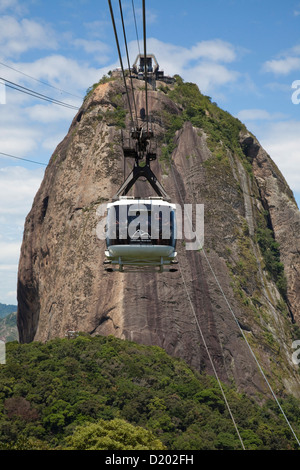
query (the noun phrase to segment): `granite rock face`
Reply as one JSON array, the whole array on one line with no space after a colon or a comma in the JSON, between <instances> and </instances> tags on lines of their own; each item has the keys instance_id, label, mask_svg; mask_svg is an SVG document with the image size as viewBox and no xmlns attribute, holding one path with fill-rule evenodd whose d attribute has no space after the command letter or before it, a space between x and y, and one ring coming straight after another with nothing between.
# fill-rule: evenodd
<instances>
[{"instance_id":1,"label":"granite rock face","mask_svg":"<svg viewBox=\"0 0 300 470\"><path fill-rule=\"evenodd\" d=\"M187 120L174 132L171 165L162 156L169 127L167 117L182 116L183 108L158 85L157 90L149 90L148 102L152 127L158 140L158 159L151 167L175 203L204 204L205 224L205 242L203 251L187 251L184 239L177 242L179 269L174 273L107 273L103 268L105 242L97 236L96 230L99 220L98 205L109 202L124 180L124 163L121 141L120 121L124 118L122 111L128 107L122 81L116 80L100 85L86 97L65 138L57 147L46 170L44 178L25 223L18 278L18 329L21 342L42 341L65 336L68 331L82 331L94 335L111 335L149 345L158 345L172 355L180 357L193 367L213 374L212 361L220 379L234 384L251 395L267 394L268 390L241 332L246 336L260 362L279 394L289 392L299 396L299 379L292 361L293 322L299 322L300 287L299 282L299 211L284 178L254 137L243 128L239 136L240 154L224 147L222 156L211 149L209 132ZM287 281L287 289L284 296L268 272L256 234L262 219L278 243ZM135 80L135 102L139 112L145 108L145 92L139 81ZM153 195L151 187L140 180L133 191L140 196ZM125 171L127 175L133 162L128 162ZM206 110L207 119L211 118L210 111Z\"/></svg>"}]
</instances>

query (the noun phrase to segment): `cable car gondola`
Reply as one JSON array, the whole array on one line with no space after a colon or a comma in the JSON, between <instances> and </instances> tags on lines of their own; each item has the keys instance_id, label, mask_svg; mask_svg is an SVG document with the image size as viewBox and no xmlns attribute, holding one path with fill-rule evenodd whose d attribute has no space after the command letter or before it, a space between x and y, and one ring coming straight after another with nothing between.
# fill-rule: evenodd
<instances>
[{"instance_id":1,"label":"cable car gondola","mask_svg":"<svg viewBox=\"0 0 300 470\"><path fill-rule=\"evenodd\" d=\"M106 263L112 266L106 270L117 270L121 271L140 268L162 272L168 267L168 271L174 271L173 265L176 264L176 205L159 198L137 199L133 197L121 197L119 200L108 204L106 248L105 254L107 258Z\"/></svg>"},{"instance_id":2,"label":"cable car gondola","mask_svg":"<svg viewBox=\"0 0 300 470\"><path fill-rule=\"evenodd\" d=\"M145 82L145 103L144 116L140 118L146 122L146 129L139 125L131 73L129 73L133 102L136 116L136 126L131 129L131 139L135 141L135 145L123 146L124 158L134 158L135 162L132 170L115 196L112 203L108 204L107 210L105 265L107 271L142 269L154 269L162 272L166 270L171 271L178 271L171 266L176 263L176 205L169 202L169 197L150 168L150 162L156 159L156 153L149 150L149 142L154 136L153 131L149 127L148 98L148 73L147 66L145 66L143 78ZM138 198L128 198L127 194L139 177L146 178L158 196L146 199ZM118 51L132 124L134 122L131 102L125 74L111 0L108 0ZM149 65L146 48L146 14L145 1L143 1L144 55L142 61L144 65ZM122 10L120 1L120 8L129 72L131 70L129 58Z\"/></svg>"},{"instance_id":3,"label":"cable car gondola","mask_svg":"<svg viewBox=\"0 0 300 470\"><path fill-rule=\"evenodd\" d=\"M122 272L135 269L152 270L162 272L167 270L172 272L178 270L172 265L177 264L176 257L176 205L171 203L168 195L150 168L150 162L156 159L156 153L150 151L146 152L146 160L143 165L139 163L148 145L148 137L152 138L152 133L134 129L131 133L131 137L138 139L136 151L131 151L128 146L124 147L124 158L130 157L135 159L134 167L114 197L112 202L107 205L106 242L106 259L105 263L107 272L118 270ZM146 178L158 196L145 198L139 198L126 195L140 176Z\"/></svg>"}]
</instances>

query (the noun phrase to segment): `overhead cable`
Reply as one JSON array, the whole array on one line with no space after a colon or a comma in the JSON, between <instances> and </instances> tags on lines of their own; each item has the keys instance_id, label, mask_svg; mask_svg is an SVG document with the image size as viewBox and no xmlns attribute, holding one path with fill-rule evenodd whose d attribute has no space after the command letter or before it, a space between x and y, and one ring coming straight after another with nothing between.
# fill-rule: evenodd
<instances>
[{"instance_id":1,"label":"overhead cable","mask_svg":"<svg viewBox=\"0 0 300 470\"><path fill-rule=\"evenodd\" d=\"M148 99L147 80L147 57L146 38L146 13L145 0L143 0L143 25L144 45L144 61L145 81L145 91L146 109L146 113L147 131L147 135L149 130L148 111Z\"/></svg>"},{"instance_id":2,"label":"overhead cable","mask_svg":"<svg viewBox=\"0 0 300 470\"><path fill-rule=\"evenodd\" d=\"M217 373L216 369L204 336L197 317L193 303L191 299L181 267L179 262L179 268L181 276L185 289L190 306L198 329L204 346L209 359L217 381L225 403L230 416L242 447L245 451L245 446L239 431L235 420L226 396L220 380Z\"/></svg>"},{"instance_id":3,"label":"overhead cable","mask_svg":"<svg viewBox=\"0 0 300 470\"><path fill-rule=\"evenodd\" d=\"M300 442L296 434L277 397L261 366L237 318L231 306L219 281L215 272L201 243L198 238L197 233L194 232L199 245L201 246L201 252L205 259L216 283L237 326L239 331L246 343L250 352L253 357L256 364L278 407L284 418L298 445L300 448ZM177 181L177 179L171 160L170 153L169 155L169 159L173 176L173 179L177 188L182 204L184 204L184 199L181 190ZM188 213L189 222L193 232L194 230L193 225Z\"/></svg>"},{"instance_id":4,"label":"overhead cable","mask_svg":"<svg viewBox=\"0 0 300 470\"><path fill-rule=\"evenodd\" d=\"M179 269L184 288L186 292L187 298L189 302L192 313L205 349L213 371L225 403L228 412L240 442L243 450L246 450L245 446L237 425L223 387L215 366L206 341L200 324L198 320L194 306L190 295L188 289L187 284L179 262ZM182 202L184 205L183 197L180 190L174 170L171 160L170 154L168 151L168 156L173 175L173 179L175 183ZM163 136L166 144L166 135L163 131ZM161 117L161 125L163 122L162 115ZM192 224L189 218L190 223L192 227Z\"/></svg>"},{"instance_id":5,"label":"overhead cable","mask_svg":"<svg viewBox=\"0 0 300 470\"><path fill-rule=\"evenodd\" d=\"M11 158L28 162L40 165L47 166L47 163L40 162L32 160L25 158L19 157L9 154L1 152L0 151L0 155L4 156L5 157Z\"/></svg>"},{"instance_id":6,"label":"overhead cable","mask_svg":"<svg viewBox=\"0 0 300 470\"><path fill-rule=\"evenodd\" d=\"M117 47L118 51L119 59L122 71L122 75L124 83L128 101L129 109L132 123L133 122L134 122L132 110L130 101L128 88L127 86L125 74L120 48L117 31L114 16L111 0L108 0L110 11L113 26L115 37Z\"/></svg>"},{"instance_id":7,"label":"overhead cable","mask_svg":"<svg viewBox=\"0 0 300 470\"><path fill-rule=\"evenodd\" d=\"M134 93L134 88L132 79L130 62L128 50L126 34L124 21L122 8L121 1L122 0L119 0L120 13L121 17L123 31L125 46L127 58L128 67L131 85L132 94L133 98L134 110L135 108L136 121L138 118L137 111ZM138 127L138 123L137 121L137 125Z\"/></svg>"},{"instance_id":8,"label":"overhead cable","mask_svg":"<svg viewBox=\"0 0 300 470\"><path fill-rule=\"evenodd\" d=\"M135 11L134 0L132 0L132 7L134 19L136 35L137 39L137 43L139 54L140 56L140 48L138 32L137 25L136 16Z\"/></svg>"},{"instance_id":9,"label":"overhead cable","mask_svg":"<svg viewBox=\"0 0 300 470\"><path fill-rule=\"evenodd\" d=\"M24 76L42 84L46 86L50 87L59 91L62 93L67 94L71 96L75 97L81 100L84 98L79 96L64 90L57 87L48 83L31 76L17 69L2 62L0 62L0 65L10 69Z\"/></svg>"},{"instance_id":10,"label":"overhead cable","mask_svg":"<svg viewBox=\"0 0 300 470\"><path fill-rule=\"evenodd\" d=\"M58 105L69 108L70 109L79 110L79 107L74 106L69 103L63 102L47 96L25 87L8 80L0 76L0 80L4 81L6 86L17 91L21 92L36 98L39 99Z\"/></svg>"}]
</instances>

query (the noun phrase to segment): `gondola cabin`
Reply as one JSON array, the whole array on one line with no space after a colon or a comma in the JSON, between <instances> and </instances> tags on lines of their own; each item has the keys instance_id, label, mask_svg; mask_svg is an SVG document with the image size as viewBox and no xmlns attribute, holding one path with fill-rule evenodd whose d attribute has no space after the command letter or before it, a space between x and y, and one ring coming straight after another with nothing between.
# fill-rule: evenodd
<instances>
[{"instance_id":1,"label":"gondola cabin","mask_svg":"<svg viewBox=\"0 0 300 470\"><path fill-rule=\"evenodd\" d=\"M172 265L177 263L175 259L176 255L176 205L163 200L162 198L139 199L127 197L121 197L118 201L108 204L107 209L106 242L106 263L111 267L106 267L107 271L143 269L163 271L174 271L177 269L172 269Z\"/></svg>"}]
</instances>

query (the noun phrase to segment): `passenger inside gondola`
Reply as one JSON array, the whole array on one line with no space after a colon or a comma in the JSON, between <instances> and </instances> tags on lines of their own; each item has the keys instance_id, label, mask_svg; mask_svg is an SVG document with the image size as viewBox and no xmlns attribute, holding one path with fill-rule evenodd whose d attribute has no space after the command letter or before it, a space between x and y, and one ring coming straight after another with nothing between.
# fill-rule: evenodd
<instances>
[{"instance_id":1,"label":"passenger inside gondola","mask_svg":"<svg viewBox=\"0 0 300 470\"><path fill-rule=\"evenodd\" d=\"M144 244L161 245L174 246L174 212L168 207L164 207L162 212L161 208L149 205L145 209L136 210L136 207L129 207L123 206L120 211L118 204L109 211L108 220L108 245L121 245Z\"/></svg>"}]
</instances>

